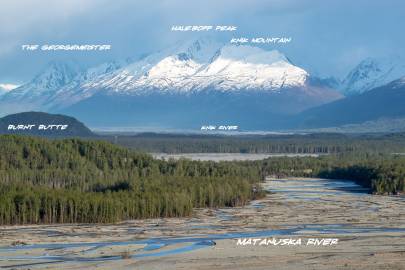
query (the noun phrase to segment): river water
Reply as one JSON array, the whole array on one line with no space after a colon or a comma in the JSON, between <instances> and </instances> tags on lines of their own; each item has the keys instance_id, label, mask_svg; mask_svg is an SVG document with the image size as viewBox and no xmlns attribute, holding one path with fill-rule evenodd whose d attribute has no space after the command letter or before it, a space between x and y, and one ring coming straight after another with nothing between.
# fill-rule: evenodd
<instances>
[{"instance_id":1,"label":"river water","mask_svg":"<svg viewBox=\"0 0 405 270\"><path fill-rule=\"evenodd\" d=\"M184 254L198 254L199 250L211 251L219 243L242 238L295 237L307 237L329 235L334 237L370 235L385 236L405 236L405 225L402 218L394 218L404 212L404 199L400 197L387 197L372 195L365 189L350 181L336 180L295 178L293 179L265 179L264 188L271 192L262 200L254 201L244 207L216 209L196 209L196 215L188 218L172 219L161 219L95 226L89 225L46 225L10 227L1 227L0 268L25 267L34 269L49 265L53 267L85 266L91 263L101 264L113 261L136 260L177 256ZM12 239L17 239L24 243L20 245L3 244Z\"/></svg>"}]
</instances>

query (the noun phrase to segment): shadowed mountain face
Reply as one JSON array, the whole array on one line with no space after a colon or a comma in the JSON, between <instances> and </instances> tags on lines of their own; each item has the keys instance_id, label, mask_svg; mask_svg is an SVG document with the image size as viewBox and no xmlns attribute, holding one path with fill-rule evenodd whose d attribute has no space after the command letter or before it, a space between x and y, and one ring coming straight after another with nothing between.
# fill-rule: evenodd
<instances>
[{"instance_id":1,"label":"shadowed mountain face","mask_svg":"<svg viewBox=\"0 0 405 270\"><path fill-rule=\"evenodd\" d=\"M237 125L243 130L263 130L283 127L290 116L303 110L326 102L330 99L340 98L334 93L326 92L321 88L295 88L285 89L281 92L264 93L260 91L240 92L224 92L207 90L196 93L184 95L184 94L155 93L147 95L117 95L99 94L58 112L75 116L92 126L102 127L109 126L123 127L130 126L169 128L199 129L203 125Z\"/></svg>"},{"instance_id":2,"label":"shadowed mountain face","mask_svg":"<svg viewBox=\"0 0 405 270\"><path fill-rule=\"evenodd\" d=\"M69 137L73 136L82 137L90 137L95 135L85 125L74 118L63 115L50 114L41 112L25 112L23 113L13 114L0 118L0 134L18 134L44 136L54 136Z\"/></svg>"},{"instance_id":3,"label":"shadowed mountain face","mask_svg":"<svg viewBox=\"0 0 405 270\"><path fill-rule=\"evenodd\" d=\"M388 119L405 118L405 79L403 78L382 86L371 90L360 95L352 96L321 106L307 110L299 115L292 121L291 125L296 127L307 128L330 127L345 125L350 124L355 124L383 119Z\"/></svg>"}]
</instances>

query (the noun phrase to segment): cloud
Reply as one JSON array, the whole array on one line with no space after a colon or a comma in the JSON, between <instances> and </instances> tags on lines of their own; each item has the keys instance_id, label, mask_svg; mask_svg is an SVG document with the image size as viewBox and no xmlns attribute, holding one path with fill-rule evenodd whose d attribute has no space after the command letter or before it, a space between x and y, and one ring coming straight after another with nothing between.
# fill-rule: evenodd
<instances>
[{"instance_id":1,"label":"cloud","mask_svg":"<svg viewBox=\"0 0 405 270\"><path fill-rule=\"evenodd\" d=\"M327 75L334 74L343 75L360 57L358 50L362 47L362 53L382 55L388 51L403 51L405 37L401 35L402 27L405 23L405 5L404 1L388 0L381 1L351 0L271 0L267 1L255 0L209 0L201 1L179 0L162 0L158 1L142 0L127 0L2 0L0 12L0 81L16 80L20 82L29 78L41 67L54 58L68 59L74 58L88 65L112 59L139 55L162 48L177 41L199 35L194 33L174 33L170 31L171 25L183 25L226 24L238 26L238 32L234 34L222 34L217 37L226 41L235 35L248 36L292 36L293 42L280 49L302 67ZM107 53L69 53L22 53L21 45L30 43L111 44L113 49ZM349 55L358 55L354 58Z\"/></svg>"},{"instance_id":2,"label":"cloud","mask_svg":"<svg viewBox=\"0 0 405 270\"><path fill-rule=\"evenodd\" d=\"M19 85L11 84L0 84L0 89L6 91L10 91L18 87L19 87Z\"/></svg>"}]
</instances>

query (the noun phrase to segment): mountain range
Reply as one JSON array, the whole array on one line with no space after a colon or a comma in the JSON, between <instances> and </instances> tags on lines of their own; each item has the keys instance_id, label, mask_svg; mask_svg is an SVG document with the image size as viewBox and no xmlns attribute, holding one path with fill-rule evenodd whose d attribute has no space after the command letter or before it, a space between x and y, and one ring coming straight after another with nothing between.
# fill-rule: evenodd
<instances>
[{"instance_id":1,"label":"mountain range","mask_svg":"<svg viewBox=\"0 0 405 270\"><path fill-rule=\"evenodd\" d=\"M318 78L293 63L288 57L276 50L267 50L254 46L224 44L208 39L201 39L180 43L137 60L109 62L86 70L79 69L74 63L53 62L28 83L0 95L0 113L5 114L33 110L67 114L78 118L92 127L124 127L181 128L197 129L203 125L236 125L245 130L269 130L291 128L319 127L378 119L382 117L405 117L400 110L390 113L384 113L384 106L375 114L367 104L375 104L368 100L378 96L381 102L390 102L397 92L388 90L395 86L388 83L405 75L405 68L400 59L385 61L369 58L364 60L341 80L333 78ZM360 118L361 114L342 118L340 110L347 113L346 105L356 103L357 108L365 108L364 114L371 116ZM327 115L335 119L328 119ZM372 94L376 92L385 94Z\"/></svg>"}]
</instances>

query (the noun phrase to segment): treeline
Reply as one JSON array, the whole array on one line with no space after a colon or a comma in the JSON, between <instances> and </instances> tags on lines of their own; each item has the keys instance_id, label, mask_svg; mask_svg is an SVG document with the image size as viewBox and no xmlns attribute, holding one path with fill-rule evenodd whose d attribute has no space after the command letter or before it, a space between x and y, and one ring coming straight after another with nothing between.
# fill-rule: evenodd
<instances>
[{"instance_id":1,"label":"treeline","mask_svg":"<svg viewBox=\"0 0 405 270\"><path fill-rule=\"evenodd\" d=\"M216 207L241 205L264 194L257 182L264 178L258 164L245 162L202 162L186 160L155 160L150 155L139 153L101 141L85 141L76 139L50 140L29 137L5 135L0 137L0 224L96 222L114 222L126 219L185 216L190 215L194 207Z\"/></svg>"},{"instance_id":2,"label":"treeline","mask_svg":"<svg viewBox=\"0 0 405 270\"><path fill-rule=\"evenodd\" d=\"M328 154L362 152L393 152L400 151L405 152L405 136L393 135L355 135L333 134L310 134L302 135L298 134L284 135L234 135L230 136L218 135L193 135L171 134L160 134L147 133L131 136L127 135L105 136L102 139L133 149L148 152L179 153L282 153L305 154Z\"/></svg>"},{"instance_id":3,"label":"treeline","mask_svg":"<svg viewBox=\"0 0 405 270\"><path fill-rule=\"evenodd\" d=\"M332 179L344 179L354 181L364 187L370 188L370 191L377 194L397 194L405 192L405 156L401 155L360 153L353 153L349 154L341 154L317 157L283 158L271 158L260 162L262 165L263 175L271 175L275 177L293 176L302 177L318 177Z\"/></svg>"}]
</instances>

